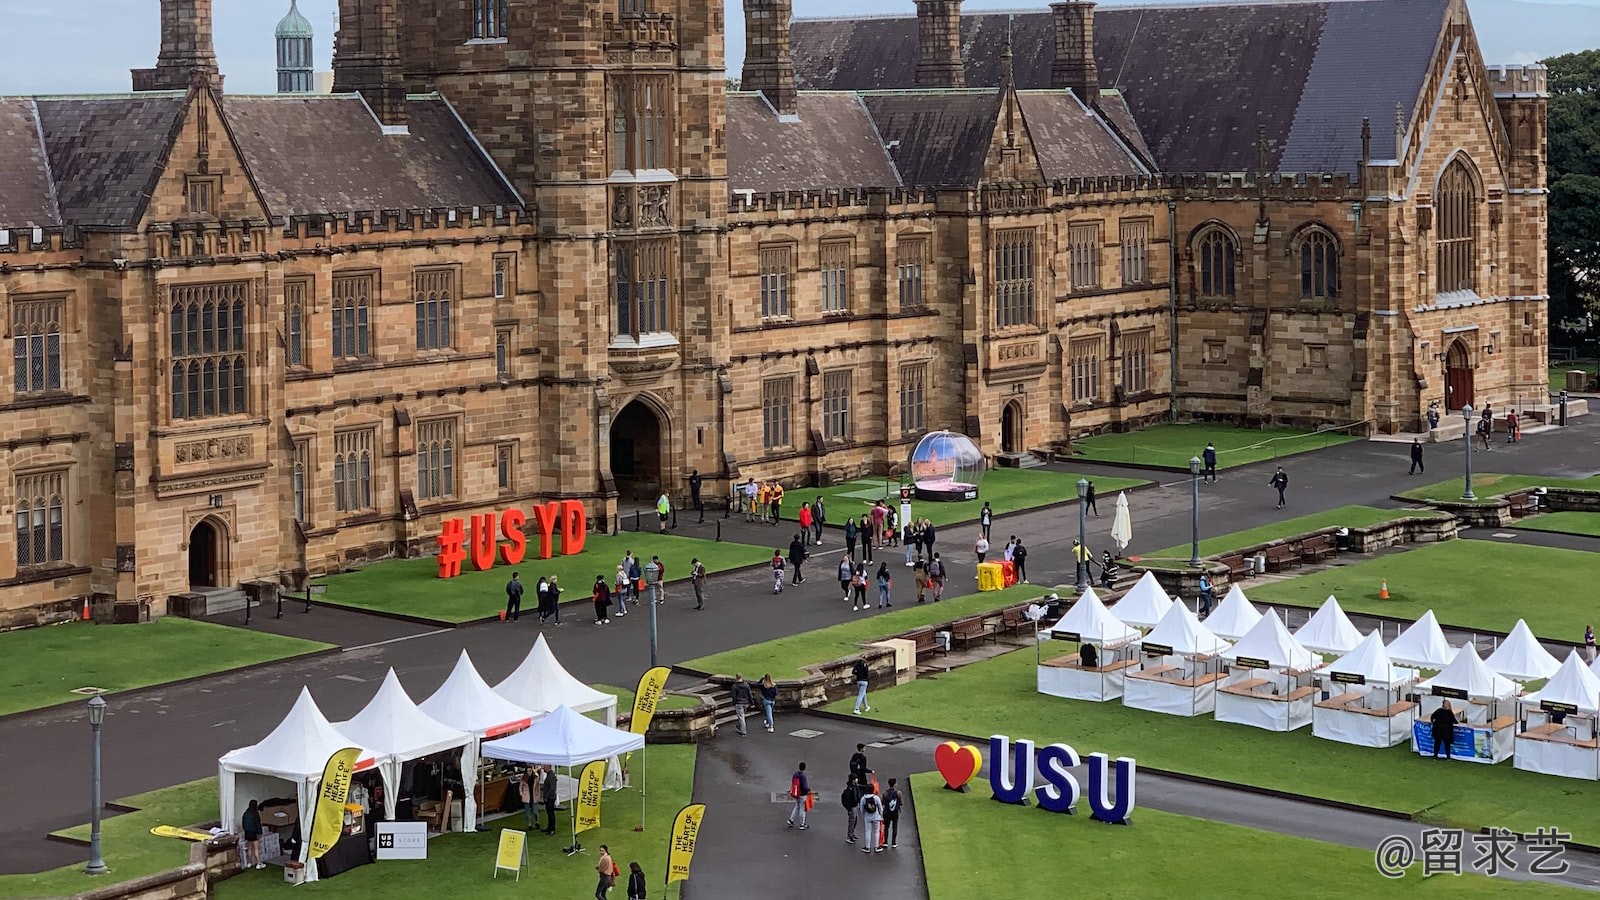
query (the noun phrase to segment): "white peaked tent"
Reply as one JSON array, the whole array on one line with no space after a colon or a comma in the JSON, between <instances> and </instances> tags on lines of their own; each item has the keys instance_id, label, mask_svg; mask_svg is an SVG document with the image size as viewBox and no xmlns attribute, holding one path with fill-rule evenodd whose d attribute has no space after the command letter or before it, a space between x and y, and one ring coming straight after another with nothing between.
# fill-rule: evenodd
<instances>
[{"instance_id":1,"label":"white peaked tent","mask_svg":"<svg viewBox=\"0 0 1600 900\"><path fill-rule=\"evenodd\" d=\"M1128 674L1124 687L1123 701L1126 706L1174 715L1193 716L1214 711L1217 683L1224 677L1212 662L1229 648L1229 643L1210 632L1183 603L1172 603L1168 611L1141 643L1146 662L1140 670Z\"/></svg>"},{"instance_id":2,"label":"white peaked tent","mask_svg":"<svg viewBox=\"0 0 1600 900\"><path fill-rule=\"evenodd\" d=\"M544 635L540 634L522 664L494 688L495 692L514 703L537 714L549 713L564 705L580 713L604 711L606 724L614 727L617 715L617 697L590 687L571 675L557 660Z\"/></svg>"},{"instance_id":3,"label":"white peaked tent","mask_svg":"<svg viewBox=\"0 0 1600 900\"><path fill-rule=\"evenodd\" d=\"M1301 681L1321 664L1317 656L1300 644L1288 631L1276 613L1270 611L1221 658L1232 667L1227 682L1218 689L1215 708L1216 720L1278 731L1291 731L1311 724L1314 688Z\"/></svg>"},{"instance_id":4,"label":"white peaked tent","mask_svg":"<svg viewBox=\"0 0 1600 900\"><path fill-rule=\"evenodd\" d=\"M1362 642L1362 637L1350 621L1335 598L1330 595L1306 623L1294 633L1295 639L1307 649L1318 652L1334 654L1346 654Z\"/></svg>"},{"instance_id":5,"label":"white peaked tent","mask_svg":"<svg viewBox=\"0 0 1600 900\"><path fill-rule=\"evenodd\" d=\"M1527 727L1515 738L1515 767L1522 770L1589 780L1600 780L1600 736L1596 728L1600 715L1600 678L1581 661L1578 650L1574 650L1542 689L1521 699L1522 715Z\"/></svg>"},{"instance_id":6,"label":"white peaked tent","mask_svg":"<svg viewBox=\"0 0 1600 900\"><path fill-rule=\"evenodd\" d=\"M223 827L231 829L239 827L240 818L249 801L284 795L285 782L292 786L298 803L298 815L304 837L308 838L317 795L326 765L334 753L353 747L362 750L355 767L358 772L376 765L379 755L355 743L335 729L323 715L307 689L303 688L291 710L272 732L255 745L231 751L219 759L220 816ZM307 863L311 841L304 839L300 842L299 862ZM307 881L316 880L316 865L307 865L305 871Z\"/></svg>"},{"instance_id":7,"label":"white peaked tent","mask_svg":"<svg viewBox=\"0 0 1600 900\"><path fill-rule=\"evenodd\" d=\"M1158 582L1153 572L1147 570L1130 591L1115 605L1114 612L1117 618L1124 623L1146 629L1153 628L1167 613L1173 602Z\"/></svg>"},{"instance_id":8,"label":"white peaked tent","mask_svg":"<svg viewBox=\"0 0 1600 900\"><path fill-rule=\"evenodd\" d=\"M379 768L385 788L385 817L393 820L403 764L437 753L453 750L457 751L464 780L476 771L476 739L472 733L439 722L420 710L402 686L394 670L390 668L382 684L366 707L348 721L335 724L335 728L357 745L367 747L379 755ZM474 801L470 794L464 798L464 821L475 821Z\"/></svg>"},{"instance_id":9,"label":"white peaked tent","mask_svg":"<svg viewBox=\"0 0 1600 900\"><path fill-rule=\"evenodd\" d=\"M1519 689L1515 683L1490 669L1478 655L1473 644L1464 643L1456 652L1451 662L1435 676L1417 684L1421 705L1413 730L1413 749L1425 756L1433 753L1430 717L1446 700L1451 701L1459 723L1456 729L1458 735L1470 734L1471 755L1451 753L1453 759L1492 764L1510 757L1514 751L1515 717L1501 714L1500 708L1518 695Z\"/></svg>"},{"instance_id":10,"label":"white peaked tent","mask_svg":"<svg viewBox=\"0 0 1600 900\"><path fill-rule=\"evenodd\" d=\"M1122 622L1106 608L1093 589L1084 591L1066 614L1049 629L1052 638L1094 645L1099 651L1096 667L1084 667L1077 653L1046 661L1037 666L1037 690L1042 693L1074 699L1101 701L1116 699L1122 695L1125 670L1136 665L1135 661L1126 658L1118 659L1118 655L1141 636L1138 630Z\"/></svg>"},{"instance_id":11,"label":"white peaked tent","mask_svg":"<svg viewBox=\"0 0 1600 900\"><path fill-rule=\"evenodd\" d=\"M1523 682L1552 678L1563 664L1542 647L1523 619L1519 619L1513 629L1484 662L1492 670L1514 681Z\"/></svg>"},{"instance_id":12,"label":"white peaked tent","mask_svg":"<svg viewBox=\"0 0 1600 900\"><path fill-rule=\"evenodd\" d=\"M1205 620L1206 627L1214 634L1229 640L1239 640L1261 620L1262 616L1249 601L1238 584L1233 584L1221 603Z\"/></svg>"},{"instance_id":13,"label":"white peaked tent","mask_svg":"<svg viewBox=\"0 0 1600 900\"><path fill-rule=\"evenodd\" d=\"M1442 671L1454 658L1457 651L1448 644L1431 608L1386 646L1389 657L1394 663Z\"/></svg>"},{"instance_id":14,"label":"white peaked tent","mask_svg":"<svg viewBox=\"0 0 1600 900\"><path fill-rule=\"evenodd\" d=\"M533 713L505 699L491 689L473 665L467 651L463 650L452 672L438 689L418 706L419 710L441 724L469 733L474 739L471 755L475 762L479 757L481 742L519 731L529 726L535 717ZM467 791L463 801L463 823L476 828L474 792ZM463 768L463 782L477 781L476 761L473 768Z\"/></svg>"},{"instance_id":15,"label":"white peaked tent","mask_svg":"<svg viewBox=\"0 0 1600 900\"><path fill-rule=\"evenodd\" d=\"M1313 705L1313 734L1318 737L1361 746L1392 747L1411 737L1411 722L1415 719L1417 704L1401 700L1401 695L1418 677L1414 670L1393 665L1378 631L1374 629L1351 651L1327 666L1320 674L1325 678L1323 699Z\"/></svg>"}]
</instances>

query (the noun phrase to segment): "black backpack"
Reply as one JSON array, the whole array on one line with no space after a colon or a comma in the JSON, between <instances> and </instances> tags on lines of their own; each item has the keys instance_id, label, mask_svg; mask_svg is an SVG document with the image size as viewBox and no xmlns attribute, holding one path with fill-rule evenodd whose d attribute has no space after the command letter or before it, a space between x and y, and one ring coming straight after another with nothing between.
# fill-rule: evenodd
<instances>
[{"instance_id":1,"label":"black backpack","mask_svg":"<svg viewBox=\"0 0 1600 900\"><path fill-rule=\"evenodd\" d=\"M863 808L866 813L873 814L878 811L878 803L876 795L868 795L863 802Z\"/></svg>"}]
</instances>

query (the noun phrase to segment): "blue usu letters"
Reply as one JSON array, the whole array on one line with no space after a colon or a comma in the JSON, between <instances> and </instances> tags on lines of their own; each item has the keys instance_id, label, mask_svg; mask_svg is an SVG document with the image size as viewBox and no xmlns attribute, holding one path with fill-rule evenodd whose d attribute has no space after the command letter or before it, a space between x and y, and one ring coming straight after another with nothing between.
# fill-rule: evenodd
<instances>
[{"instance_id":1,"label":"blue usu letters","mask_svg":"<svg viewBox=\"0 0 1600 900\"><path fill-rule=\"evenodd\" d=\"M1079 783L1070 770L1080 764L1079 754L1072 747L1063 743L1050 744L1036 753L1033 741L1012 739L999 735L991 737L989 756L991 789L995 800L1010 804L1026 805L1028 794L1033 794L1040 808L1052 812L1072 813L1082 793ZM1127 825L1135 805L1136 760L1124 757L1114 761L1115 801L1107 796L1109 759L1105 753L1092 753L1087 757L1089 784L1088 797L1094 820ZM1042 776L1043 784L1035 785L1037 776Z\"/></svg>"}]
</instances>

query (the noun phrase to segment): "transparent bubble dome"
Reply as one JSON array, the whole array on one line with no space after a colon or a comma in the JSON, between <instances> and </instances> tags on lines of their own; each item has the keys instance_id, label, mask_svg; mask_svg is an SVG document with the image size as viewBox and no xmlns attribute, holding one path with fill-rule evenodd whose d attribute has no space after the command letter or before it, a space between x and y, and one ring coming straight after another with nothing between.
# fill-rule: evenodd
<instances>
[{"instance_id":1,"label":"transparent bubble dome","mask_svg":"<svg viewBox=\"0 0 1600 900\"><path fill-rule=\"evenodd\" d=\"M986 469L986 459L976 443L965 435L947 431L936 431L928 434L920 440L911 456L910 466L917 499L940 501L976 500L982 477Z\"/></svg>"}]
</instances>

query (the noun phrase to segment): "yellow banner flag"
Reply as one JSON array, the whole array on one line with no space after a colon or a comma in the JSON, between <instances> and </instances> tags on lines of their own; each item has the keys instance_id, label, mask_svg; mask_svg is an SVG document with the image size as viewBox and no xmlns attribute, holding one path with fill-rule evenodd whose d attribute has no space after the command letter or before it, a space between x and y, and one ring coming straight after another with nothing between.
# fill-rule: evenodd
<instances>
[{"instance_id":1,"label":"yellow banner flag","mask_svg":"<svg viewBox=\"0 0 1600 900\"><path fill-rule=\"evenodd\" d=\"M661 697L670 671L669 667L656 667L648 670L642 675L637 688L630 721L630 731L635 734L644 734L649 728Z\"/></svg>"},{"instance_id":2,"label":"yellow banner flag","mask_svg":"<svg viewBox=\"0 0 1600 900\"><path fill-rule=\"evenodd\" d=\"M705 809L705 804L693 804L683 807L677 815L671 832L669 858L667 870L667 884L688 879L690 867L696 846L697 838Z\"/></svg>"},{"instance_id":3,"label":"yellow banner flag","mask_svg":"<svg viewBox=\"0 0 1600 900\"><path fill-rule=\"evenodd\" d=\"M580 832L599 827L600 823L600 807L606 762L602 760L596 760L586 765L580 772L577 801L577 815L575 831Z\"/></svg>"},{"instance_id":4,"label":"yellow banner flag","mask_svg":"<svg viewBox=\"0 0 1600 900\"><path fill-rule=\"evenodd\" d=\"M345 807L348 797L350 782L361 751L356 748L345 748L334 753L326 764L318 792L309 840L309 859L318 859L334 846L343 831Z\"/></svg>"}]
</instances>

